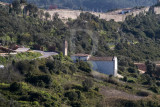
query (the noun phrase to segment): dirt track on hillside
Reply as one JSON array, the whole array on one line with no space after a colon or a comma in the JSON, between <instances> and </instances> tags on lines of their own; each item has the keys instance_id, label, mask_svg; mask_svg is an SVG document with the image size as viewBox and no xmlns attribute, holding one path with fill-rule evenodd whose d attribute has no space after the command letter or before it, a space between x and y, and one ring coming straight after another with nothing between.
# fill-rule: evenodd
<instances>
[{"instance_id":1,"label":"dirt track on hillside","mask_svg":"<svg viewBox=\"0 0 160 107\"><path fill-rule=\"evenodd\" d=\"M100 92L104 97L106 99L110 99L111 98L120 99L118 98L122 99L133 100L139 100L143 98L144 98L146 97L136 96L138 95L129 94L125 92L110 88L106 87L101 87Z\"/></svg>"}]
</instances>

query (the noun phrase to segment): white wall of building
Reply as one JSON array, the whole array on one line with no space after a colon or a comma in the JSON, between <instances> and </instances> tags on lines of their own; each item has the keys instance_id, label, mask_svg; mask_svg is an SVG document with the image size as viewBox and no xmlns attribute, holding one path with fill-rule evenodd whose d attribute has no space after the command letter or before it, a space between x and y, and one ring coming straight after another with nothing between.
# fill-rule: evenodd
<instances>
[{"instance_id":1,"label":"white wall of building","mask_svg":"<svg viewBox=\"0 0 160 107\"><path fill-rule=\"evenodd\" d=\"M114 60L114 76L117 76L118 72L118 61L117 57L114 57L113 62Z\"/></svg>"},{"instance_id":2,"label":"white wall of building","mask_svg":"<svg viewBox=\"0 0 160 107\"><path fill-rule=\"evenodd\" d=\"M89 61L89 63L93 64L91 65L92 69L92 70L105 74L110 75L117 76L117 72L118 68L117 66L117 62L113 61Z\"/></svg>"},{"instance_id":3,"label":"white wall of building","mask_svg":"<svg viewBox=\"0 0 160 107\"><path fill-rule=\"evenodd\" d=\"M4 65L0 65L0 69L3 69L4 67Z\"/></svg>"},{"instance_id":4,"label":"white wall of building","mask_svg":"<svg viewBox=\"0 0 160 107\"><path fill-rule=\"evenodd\" d=\"M75 63L76 60L80 60L89 62L91 66L92 70L105 74L110 75L112 75L116 77L118 73L117 74L118 70L118 60L116 56L115 58L114 56L113 61L88 61L88 60L90 56L82 56L84 57L80 56L71 56L71 58Z\"/></svg>"}]
</instances>

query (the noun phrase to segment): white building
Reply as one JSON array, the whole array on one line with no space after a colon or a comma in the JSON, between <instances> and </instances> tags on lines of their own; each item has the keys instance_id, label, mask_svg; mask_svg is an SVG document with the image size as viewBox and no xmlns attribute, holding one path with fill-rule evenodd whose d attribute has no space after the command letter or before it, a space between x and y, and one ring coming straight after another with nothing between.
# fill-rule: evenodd
<instances>
[{"instance_id":1,"label":"white building","mask_svg":"<svg viewBox=\"0 0 160 107\"><path fill-rule=\"evenodd\" d=\"M68 43L65 39L64 44L63 55L66 56L68 55Z\"/></svg>"},{"instance_id":2,"label":"white building","mask_svg":"<svg viewBox=\"0 0 160 107\"><path fill-rule=\"evenodd\" d=\"M0 65L0 69L3 69L4 67L4 65Z\"/></svg>"},{"instance_id":3,"label":"white building","mask_svg":"<svg viewBox=\"0 0 160 107\"><path fill-rule=\"evenodd\" d=\"M117 76L118 66L118 62L117 57L90 57L88 61L89 62L92 64L92 70L97 71L104 74L116 76L115 77Z\"/></svg>"},{"instance_id":4,"label":"white building","mask_svg":"<svg viewBox=\"0 0 160 107\"><path fill-rule=\"evenodd\" d=\"M85 54L74 54L76 55L72 55L71 58L75 63L76 60L80 60L89 62L91 65L92 70L105 74L110 75L112 75L116 77L117 76L118 66L118 62L117 57L92 57L91 55Z\"/></svg>"},{"instance_id":5,"label":"white building","mask_svg":"<svg viewBox=\"0 0 160 107\"><path fill-rule=\"evenodd\" d=\"M92 56L88 54L75 54L71 56L71 59L74 61L79 60L86 61Z\"/></svg>"}]
</instances>

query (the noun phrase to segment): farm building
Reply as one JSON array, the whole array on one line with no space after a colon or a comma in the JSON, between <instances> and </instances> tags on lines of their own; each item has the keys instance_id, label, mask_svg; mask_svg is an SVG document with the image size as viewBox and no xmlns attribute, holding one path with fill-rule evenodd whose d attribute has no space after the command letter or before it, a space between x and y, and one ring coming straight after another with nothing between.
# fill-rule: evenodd
<instances>
[{"instance_id":1,"label":"farm building","mask_svg":"<svg viewBox=\"0 0 160 107\"><path fill-rule=\"evenodd\" d=\"M89 62L92 64L92 70L97 71L104 74L116 76L115 77L117 76L118 66L118 62L117 57L90 57L88 61Z\"/></svg>"},{"instance_id":2,"label":"farm building","mask_svg":"<svg viewBox=\"0 0 160 107\"><path fill-rule=\"evenodd\" d=\"M90 58L91 55L87 54L74 54L76 55L72 55L71 58L73 61L79 60L86 61Z\"/></svg>"},{"instance_id":3,"label":"farm building","mask_svg":"<svg viewBox=\"0 0 160 107\"><path fill-rule=\"evenodd\" d=\"M0 65L0 69L3 69L4 67L4 65Z\"/></svg>"},{"instance_id":4,"label":"farm building","mask_svg":"<svg viewBox=\"0 0 160 107\"><path fill-rule=\"evenodd\" d=\"M71 58L75 63L78 59L79 60L86 61L90 63L92 70L105 74L110 75L112 75L116 77L117 76L118 66L118 62L117 57L92 57L91 55L85 54L74 54L76 55L72 55Z\"/></svg>"},{"instance_id":5,"label":"farm building","mask_svg":"<svg viewBox=\"0 0 160 107\"><path fill-rule=\"evenodd\" d=\"M93 70L104 74L111 75L112 75L116 77L117 76L118 66L118 61L117 57L94 57L88 54L84 54L78 53L80 54L75 54L71 56L71 59L75 62L78 60L85 61L89 62L92 69ZM66 40L64 43L64 45L63 52L65 56L67 56L68 44Z\"/></svg>"}]
</instances>

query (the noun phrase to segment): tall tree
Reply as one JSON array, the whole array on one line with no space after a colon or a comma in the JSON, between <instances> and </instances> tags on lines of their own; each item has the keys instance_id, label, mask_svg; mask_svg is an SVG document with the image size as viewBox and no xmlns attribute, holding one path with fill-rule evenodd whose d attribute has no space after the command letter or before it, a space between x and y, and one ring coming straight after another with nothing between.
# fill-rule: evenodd
<instances>
[{"instance_id":1,"label":"tall tree","mask_svg":"<svg viewBox=\"0 0 160 107\"><path fill-rule=\"evenodd\" d=\"M18 15L21 11L20 1L19 0L15 0L12 2L13 8L13 9Z\"/></svg>"},{"instance_id":2,"label":"tall tree","mask_svg":"<svg viewBox=\"0 0 160 107\"><path fill-rule=\"evenodd\" d=\"M47 19L48 21L48 17L49 19L51 16L47 11L45 14L46 21Z\"/></svg>"}]
</instances>

